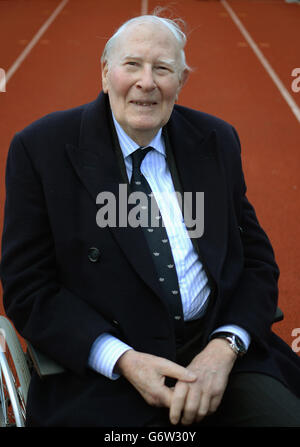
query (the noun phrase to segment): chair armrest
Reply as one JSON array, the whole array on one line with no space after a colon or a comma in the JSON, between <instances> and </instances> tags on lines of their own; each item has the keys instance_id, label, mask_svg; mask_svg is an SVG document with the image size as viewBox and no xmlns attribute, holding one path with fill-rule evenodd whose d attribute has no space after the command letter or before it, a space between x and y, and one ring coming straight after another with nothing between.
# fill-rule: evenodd
<instances>
[{"instance_id":1,"label":"chair armrest","mask_svg":"<svg viewBox=\"0 0 300 447\"><path fill-rule=\"evenodd\" d=\"M57 363L52 359L48 357L44 354L40 352L37 348L33 347L31 343L27 342L27 351L35 369L41 378L50 375L62 373L66 371L62 366Z\"/></svg>"}]
</instances>

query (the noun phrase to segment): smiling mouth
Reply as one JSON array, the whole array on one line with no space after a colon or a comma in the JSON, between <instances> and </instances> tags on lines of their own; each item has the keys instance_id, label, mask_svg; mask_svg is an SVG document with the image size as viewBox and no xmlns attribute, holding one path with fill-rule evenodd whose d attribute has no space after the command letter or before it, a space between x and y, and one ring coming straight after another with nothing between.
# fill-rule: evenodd
<instances>
[{"instance_id":1,"label":"smiling mouth","mask_svg":"<svg viewBox=\"0 0 300 447\"><path fill-rule=\"evenodd\" d=\"M157 104L156 102L142 101L130 101L130 103L136 105L144 107L148 107L153 106Z\"/></svg>"}]
</instances>

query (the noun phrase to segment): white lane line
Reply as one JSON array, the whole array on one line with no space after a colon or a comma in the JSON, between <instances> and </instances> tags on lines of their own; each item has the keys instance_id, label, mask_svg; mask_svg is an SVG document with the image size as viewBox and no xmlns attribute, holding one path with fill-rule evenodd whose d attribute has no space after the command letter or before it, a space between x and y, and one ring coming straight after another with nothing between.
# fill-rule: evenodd
<instances>
[{"instance_id":1,"label":"white lane line","mask_svg":"<svg viewBox=\"0 0 300 447\"><path fill-rule=\"evenodd\" d=\"M70 0L63 0L57 7L51 15L37 32L32 39L12 65L6 73L6 83L8 82L34 47L41 37L46 31L57 16L68 2Z\"/></svg>"},{"instance_id":2,"label":"white lane line","mask_svg":"<svg viewBox=\"0 0 300 447\"><path fill-rule=\"evenodd\" d=\"M226 0L221 0L221 3L227 11L231 18L238 28L267 72L271 78L293 113L298 121L300 123L300 109L272 67L268 61L260 50L255 42L239 19L233 10L228 4Z\"/></svg>"},{"instance_id":3,"label":"white lane line","mask_svg":"<svg viewBox=\"0 0 300 447\"><path fill-rule=\"evenodd\" d=\"M148 14L148 0L141 0L141 15L145 15Z\"/></svg>"}]
</instances>

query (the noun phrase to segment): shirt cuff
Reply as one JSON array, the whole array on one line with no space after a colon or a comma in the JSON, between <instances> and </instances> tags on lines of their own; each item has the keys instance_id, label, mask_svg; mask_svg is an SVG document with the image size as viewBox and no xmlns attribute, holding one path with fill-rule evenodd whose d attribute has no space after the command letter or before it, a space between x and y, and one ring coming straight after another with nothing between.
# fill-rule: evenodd
<instances>
[{"instance_id":1,"label":"shirt cuff","mask_svg":"<svg viewBox=\"0 0 300 447\"><path fill-rule=\"evenodd\" d=\"M245 346L246 350L248 350L251 340L251 338L248 332L239 326L235 325L224 325L215 330L211 335L212 335L218 332L229 332L233 334L238 336L241 339Z\"/></svg>"},{"instance_id":2,"label":"shirt cuff","mask_svg":"<svg viewBox=\"0 0 300 447\"><path fill-rule=\"evenodd\" d=\"M130 349L134 349L122 341L108 333L104 333L99 336L94 342L91 349L89 357L88 362L89 367L93 369L97 372L113 380L119 379L120 375L113 372L116 363L123 353Z\"/></svg>"}]
</instances>

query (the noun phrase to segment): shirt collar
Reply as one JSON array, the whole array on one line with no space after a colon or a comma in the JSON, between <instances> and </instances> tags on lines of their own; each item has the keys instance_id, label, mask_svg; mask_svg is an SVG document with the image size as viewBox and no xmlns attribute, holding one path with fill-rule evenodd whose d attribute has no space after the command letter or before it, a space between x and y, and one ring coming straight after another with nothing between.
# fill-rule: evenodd
<instances>
[{"instance_id":1,"label":"shirt collar","mask_svg":"<svg viewBox=\"0 0 300 447\"><path fill-rule=\"evenodd\" d=\"M124 157L124 159L129 156L137 149L140 147L137 143L130 138L117 121L112 113L113 120L118 137L120 146ZM165 157L166 157L166 154L164 140L162 134L162 129L160 129L147 147L151 146Z\"/></svg>"}]
</instances>

